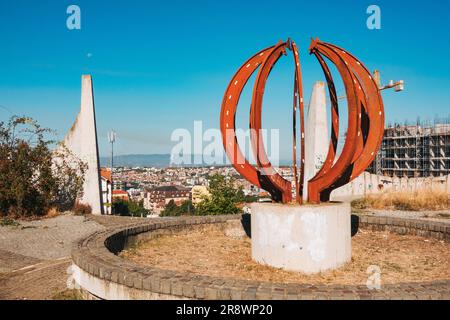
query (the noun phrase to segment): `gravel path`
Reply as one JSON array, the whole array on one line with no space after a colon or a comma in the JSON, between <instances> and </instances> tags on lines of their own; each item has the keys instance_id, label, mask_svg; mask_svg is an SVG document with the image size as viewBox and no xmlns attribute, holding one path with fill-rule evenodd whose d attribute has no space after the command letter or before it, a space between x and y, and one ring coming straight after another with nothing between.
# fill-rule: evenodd
<instances>
[{"instance_id":1,"label":"gravel path","mask_svg":"<svg viewBox=\"0 0 450 320\"><path fill-rule=\"evenodd\" d=\"M0 226L0 299L51 299L67 289L66 282L69 276L67 270L71 263L70 254L73 243L79 239L85 237L94 232L103 230L105 226L88 217L69 215L60 215L54 218L35 221L20 221L18 226Z\"/></svg>"},{"instance_id":2,"label":"gravel path","mask_svg":"<svg viewBox=\"0 0 450 320\"><path fill-rule=\"evenodd\" d=\"M19 226L4 226L0 227L0 250L8 251L17 254L43 260L48 260L61 258L70 256L72 245L75 241L97 231L104 229L103 226L93 221L82 216L67 215L63 215L54 218L35 221L25 222L21 221Z\"/></svg>"},{"instance_id":3,"label":"gravel path","mask_svg":"<svg viewBox=\"0 0 450 320\"><path fill-rule=\"evenodd\" d=\"M67 282L69 275L67 271L71 263L70 257L54 260L46 260L42 262L21 268L12 272L4 274L0 274L0 300L29 300L27 299L39 300L54 299L58 294L67 290Z\"/></svg>"},{"instance_id":4,"label":"gravel path","mask_svg":"<svg viewBox=\"0 0 450 320\"><path fill-rule=\"evenodd\" d=\"M21 268L27 266L31 265L36 264L42 261L42 260L35 258L26 256L12 252L0 249L0 274L10 272Z\"/></svg>"},{"instance_id":5,"label":"gravel path","mask_svg":"<svg viewBox=\"0 0 450 320\"><path fill-rule=\"evenodd\" d=\"M90 234L112 226L133 224L147 218L137 218L110 216L78 216L67 214L53 218L34 221L19 221L17 226L0 226L0 300L5 299L57 299L61 297L61 293L67 292L68 269L71 264L70 252L74 243L78 240L86 237Z\"/></svg>"}]
</instances>

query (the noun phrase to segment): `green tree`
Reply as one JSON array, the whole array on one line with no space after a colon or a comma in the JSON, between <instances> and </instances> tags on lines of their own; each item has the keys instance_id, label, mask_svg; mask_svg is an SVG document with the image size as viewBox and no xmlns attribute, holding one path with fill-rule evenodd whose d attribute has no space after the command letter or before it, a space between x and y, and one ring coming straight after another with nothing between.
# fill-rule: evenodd
<instances>
[{"instance_id":1,"label":"green tree","mask_svg":"<svg viewBox=\"0 0 450 320\"><path fill-rule=\"evenodd\" d=\"M233 214L241 213L241 209L237 205L244 201L244 194L241 187L237 188L235 185L236 180L232 177L226 177L219 174L215 174L209 177L209 191L210 195L208 197L204 197L202 201L196 206L196 214L201 215L210 215Z\"/></svg>"},{"instance_id":2,"label":"green tree","mask_svg":"<svg viewBox=\"0 0 450 320\"><path fill-rule=\"evenodd\" d=\"M258 196L246 195L243 200L243 202L248 203L250 203L257 202L259 198Z\"/></svg>"},{"instance_id":3,"label":"green tree","mask_svg":"<svg viewBox=\"0 0 450 320\"><path fill-rule=\"evenodd\" d=\"M161 213L160 216L178 216L179 214L178 207L176 204L174 200L170 200L166 205L164 209Z\"/></svg>"},{"instance_id":4,"label":"green tree","mask_svg":"<svg viewBox=\"0 0 450 320\"><path fill-rule=\"evenodd\" d=\"M50 149L54 142L46 137L55 133L51 130L40 126L37 122L30 118L13 116L8 122L0 122L0 215L7 215L19 217L23 216L44 215L53 207L60 211L72 209L76 200L81 194L86 168L86 164L69 152L64 146L60 146L55 152Z\"/></svg>"},{"instance_id":5,"label":"green tree","mask_svg":"<svg viewBox=\"0 0 450 320\"><path fill-rule=\"evenodd\" d=\"M191 200L186 200L179 206L179 210L181 215L193 215L195 212L195 208Z\"/></svg>"},{"instance_id":6,"label":"green tree","mask_svg":"<svg viewBox=\"0 0 450 320\"><path fill-rule=\"evenodd\" d=\"M113 205L112 203L113 208L112 213L113 211L114 215L125 216L130 216L129 207L128 202L121 199L117 199L119 200L114 200Z\"/></svg>"},{"instance_id":7,"label":"green tree","mask_svg":"<svg viewBox=\"0 0 450 320\"><path fill-rule=\"evenodd\" d=\"M195 212L195 208L191 201L187 200L182 203L178 206L175 202L174 200L170 200L167 204L162 212L161 212L160 216L174 216L189 215L193 215Z\"/></svg>"},{"instance_id":8,"label":"green tree","mask_svg":"<svg viewBox=\"0 0 450 320\"><path fill-rule=\"evenodd\" d=\"M131 216L138 217L145 217L151 212L143 207L143 202L130 201L128 205L129 212Z\"/></svg>"},{"instance_id":9,"label":"green tree","mask_svg":"<svg viewBox=\"0 0 450 320\"><path fill-rule=\"evenodd\" d=\"M145 209L142 204L142 203L134 201L127 201L120 199L119 200L115 200L113 204L114 209L113 211L115 215L126 216L141 217L145 217L149 214L149 210Z\"/></svg>"}]
</instances>

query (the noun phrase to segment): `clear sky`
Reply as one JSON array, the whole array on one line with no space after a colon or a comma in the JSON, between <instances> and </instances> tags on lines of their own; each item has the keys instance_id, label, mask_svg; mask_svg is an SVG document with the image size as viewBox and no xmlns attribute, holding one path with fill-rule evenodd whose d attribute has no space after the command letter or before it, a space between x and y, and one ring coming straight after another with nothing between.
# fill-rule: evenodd
<instances>
[{"instance_id":1,"label":"clear sky","mask_svg":"<svg viewBox=\"0 0 450 320\"><path fill-rule=\"evenodd\" d=\"M384 81L402 79L407 83L403 93L383 92L388 121L414 120L419 116L425 119L450 115L450 42L449 1L363 1L359 0L331 1L234 1L207 1L71 0L10 1L0 0L0 119L5 120L12 114L32 116L45 126L56 129L61 139L70 127L79 109L81 75L89 73L93 76L100 148L102 156L108 153L106 132L113 127L118 133L117 150L119 154L138 153L169 153L174 143L170 141L171 132L177 128L192 129L194 120L203 120L205 128L218 127L221 100L229 80L240 65L254 53L291 36L301 48L305 96L309 96L313 81L324 79L318 64L307 52L311 36L334 43L354 54L372 70L380 69ZM290 135L292 92L292 58L285 57L277 64L269 80L264 105L263 126L269 128L281 128L283 137ZM381 30L369 30L366 26L366 9L372 3L381 7ZM81 7L81 30L68 30L66 26L67 8L71 3ZM244 128L248 122L248 99L244 99L239 110L237 124ZM282 156L289 157L290 141L282 151Z\"/></svg>"}]
</instances>

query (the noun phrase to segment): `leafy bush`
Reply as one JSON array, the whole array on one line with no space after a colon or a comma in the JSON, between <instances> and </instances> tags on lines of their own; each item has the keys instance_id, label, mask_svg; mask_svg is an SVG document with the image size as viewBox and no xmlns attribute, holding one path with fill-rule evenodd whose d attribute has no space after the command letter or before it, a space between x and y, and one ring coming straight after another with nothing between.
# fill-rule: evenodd
<instances>
[{"instance_id":1,"label":"leafy bush","mask_svg":"<svg viewBox=\"0 0 450 320\"><path fill-rule=\"evenodd\" d=\"M129 201L128 203L128 207L129 213L131 216L138 217L145 217L151 212L143 207L143 202Z\"/></svg>"},{"instance_id":2,"label":"leafy bush","mask_svg":"<svg viewBox=\"0 0 450 320\"><path fill-rule=\"evenodd\" d=\"M53 161L52 166L52 171L55 181L55 196L54 201L59 209L63 211L70 210L77 204L77 199L82 196L82 192L84 181L84 176L88 165L74 155L61 143L58 148L52 152Z\"/></svg>"},{"instance_id":3,"label":"leafy bush","mask_svg":"<svg viewBox=\"0 0 450 320\"><path fill-rule=\"evenodd\" d=\"M128 204L128 202L121 199L117 199L119 200L114 200L114 201L112 205L112 212L114 215L125 216L130 216Z\"/></svg>"},{"instance_id":4,"label":"leafy bush","mask_svg":"<svg viewBox=\"0 0 450 320\"><path fill-rule=\"evenodd\" d=\"M42 128L37 122L30 118L13 116L7 123L0 121L0 215L21 217L46 215L52 207L62 211L72 209L76 198L81 195L86 164L74 156L62 145L56 152L49 149L54 142L45 138L53 133L50 129Z\"/></svg>"},{"instance_id":5,"label":"leafy bush","mask_svg":"<svg viewBox=\"0 0 450 320\"><path fill-rule=\"evenodd\" d=\"M145 209L142 204L134 201L127 201L120 199L116 200L114 200L113 207L113 214L116 215L125 216L144 217L148 215L149 214L149 210Z\"/></svg>"},{"instance_id":6,"label":"leafy bush","mask_svg":"<svg viewBox=\"0 0 450 320\"><path fill-rule=\"evenodd\" d=\"M170 200L163 211L161 212L160 216L176 216L187 215L191 215L195 214L195 208L191 201L189 200L185 201L181 204L178 207L174 201L175 200Z\"/></svg>"},{"instance_id":7,"label":"leafy bush","mask_svg":"<svg viewBox=\"0 0 450 320\"><path fill-rule=\"evenodd\" d=\"M220 174L216 174L209 177L209 190L210 196L206 197L196 206L196 215L209 215L232 214L236 214L241 212L241 208L238 208L238 204L244 201L245 199L242 189L235 186L235 179L232 177L226 177Z\"/></svg>"}]
</instances>

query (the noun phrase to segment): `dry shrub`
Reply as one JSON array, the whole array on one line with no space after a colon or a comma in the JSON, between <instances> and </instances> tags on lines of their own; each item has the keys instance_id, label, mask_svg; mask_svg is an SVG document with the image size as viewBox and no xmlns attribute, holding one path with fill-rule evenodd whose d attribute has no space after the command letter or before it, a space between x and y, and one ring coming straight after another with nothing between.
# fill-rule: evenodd
<instances>
[{"instance_id":1,"label":"dry shrub","mask_svg":"<svg viewBox=\"0 0 450 320\"><path fill-rule=\"evenodd\" d=\"M83 215L90 214L92 213L92 209L90 205L84 204L78 202L74 205L73 210L73 212L77 215Z\"/></svg>"},{"instance_id":2,"label":"dry shrub","mask_svg":"<svg viewBox=\"0 0 450 320\"><path fill-rule=\"evenodd\" d=\"M401 191L384 192L376 195L369 195L364 198L352 202L352 208L357 209L387 209L392 210L415 211L424 210L428 211L445 210L450 209L450 197L446 192L440 191L424 190L422 191L417 191L413 192Z\"/></svg>"},{"instance_id":3,"label":"dry shrub","mask_svg":"<svg viewBox=\"0 0 450 320\"><path fill-rule=\"evenodd\" d=\"M51 207L53 208L49 209L45 217L48 218L52 218L58 216L60 214L59 210L55 207Z\"/></svg>"},{"instance_id":4,"label":"dry shrub","mask_svg":"<svg viewBox=\"0 0 450 320\"><path fill-rule=\"evenodd\" d=\"M19 223L15 220L9 217L3 217L5 218L0 218L0 226L11 226L15 227L20 226L20 223Z\"/></svg>"},{"instance_id":5,"label":"dry shrub","mask_svg":"<svg viewBox=\"0 0 450 320\"><path fill-rule=\"evenodd\" d=\"M88 165L79 159L68 149L62 145L52 151L55 141L49 139L55 133L47 128L43 128L32 118L12 116L8 122L0 121L0 216L10 216L14 218L29 219L45 215L54 207L61 211L69 210L74 204L76 199L82 196L85 172Z\"/></svg>"}]
</instances>

